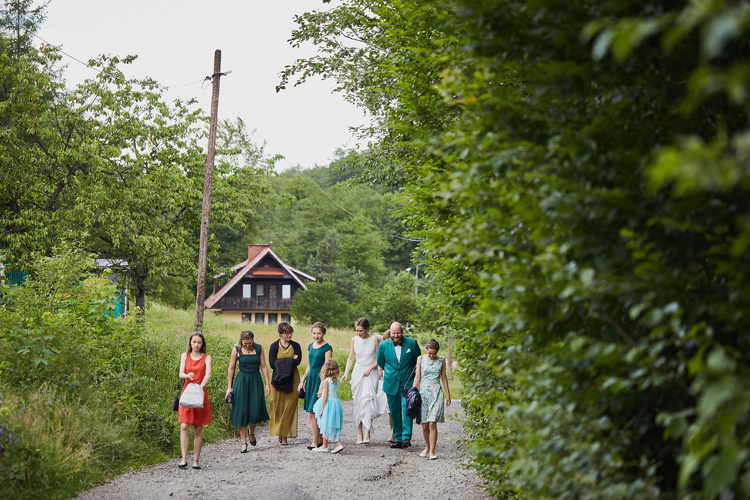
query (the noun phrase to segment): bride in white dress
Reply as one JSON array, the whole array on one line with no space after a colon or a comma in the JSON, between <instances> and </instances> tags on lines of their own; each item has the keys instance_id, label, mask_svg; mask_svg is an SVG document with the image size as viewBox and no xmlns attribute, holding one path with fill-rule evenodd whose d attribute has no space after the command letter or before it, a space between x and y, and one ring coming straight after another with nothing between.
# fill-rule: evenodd
<instances>
[{"instance_id":1,"label":"bride in white dress","mask_svg":"<svg viewBox=\"0 0 750 500\"><path fill-rule=\"evenodd\" d=\"M356 360L350 381L354 406L354 419L358 435L357 444L369 444L373 425L373 420L387 411L383 406L384 398L378 398L378 388L377 351L380 339L369 333L370 325L368 318L359 318L355 323L356 336L351 339L350 352L342 380L347 380L352 364Z\"/></svg>"}]
</instances>

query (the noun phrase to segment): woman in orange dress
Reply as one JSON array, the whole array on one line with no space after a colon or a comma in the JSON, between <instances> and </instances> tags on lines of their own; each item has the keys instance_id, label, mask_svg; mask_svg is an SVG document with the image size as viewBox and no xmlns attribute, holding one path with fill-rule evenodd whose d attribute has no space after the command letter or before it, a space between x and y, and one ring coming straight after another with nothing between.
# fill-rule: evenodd
<instances>
[{"instance_id":1,"label":"woman in orange dress","mask_svg":"<svg viewBox=\"0 0 750 500\"><path fill-rule=\"evenodd\" d=\"M211 423L211 409L206 387L211 377L211 356L206 353L206 344L204 336L196 330L190 337L187 351L181 355L179 377L185 381L182 393L190 383L199 383L204 393L203 408L179 408L179 422L181 426L180 440L182 456L178 467L183 468L187 467L187 457L189 441L189 427L194 427L194 452L193 469L200 469L199 461L203 440L202 427Z\"/></svg>"}]
</instances>

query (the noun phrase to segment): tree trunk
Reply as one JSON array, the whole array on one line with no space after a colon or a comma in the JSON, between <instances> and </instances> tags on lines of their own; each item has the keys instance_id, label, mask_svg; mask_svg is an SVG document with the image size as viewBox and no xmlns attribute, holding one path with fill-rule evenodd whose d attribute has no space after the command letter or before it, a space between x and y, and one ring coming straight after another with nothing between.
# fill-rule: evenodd
<instances>
[{"instance_id":1,"label":"tree trunk","mask_svg":"<svg viewBox=\"0 0 750 500\"><path fill-rule=\"evenodd\" d=\"M136 311L137 322L143 322L145 313L146 301L145 297L146 293L145 281L148 274L147 272L141 272L135 271L132 276L133 280Z\"/></svg>"}]
</instances>

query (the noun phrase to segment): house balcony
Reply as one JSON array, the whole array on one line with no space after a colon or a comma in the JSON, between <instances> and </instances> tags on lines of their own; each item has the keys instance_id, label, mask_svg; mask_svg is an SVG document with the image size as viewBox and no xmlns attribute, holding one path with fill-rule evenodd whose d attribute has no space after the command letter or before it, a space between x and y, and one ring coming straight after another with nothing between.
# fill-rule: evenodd
<instances>
[{"instance_id":1,"label":"house balcony","mask_svg":"<svg viewBox=\"0 0 750 500\"><path fill-rule=\"evenodd\" d=\"M222 297L211 309L215 310L234 311L274 311L289 312L294 300L290 299L271 298L263 297L250 299L246 299L238 297Z\"/></svg>"}]
</instances>

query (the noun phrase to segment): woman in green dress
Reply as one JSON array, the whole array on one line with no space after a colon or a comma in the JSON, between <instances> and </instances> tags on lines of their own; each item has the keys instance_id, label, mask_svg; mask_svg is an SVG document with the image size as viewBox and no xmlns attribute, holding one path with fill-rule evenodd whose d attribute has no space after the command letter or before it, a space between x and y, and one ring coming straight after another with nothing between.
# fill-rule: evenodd
<instances>
[{"instance_id":1,"label":"woman in green dress","mask_svg":"<svg viewBox=\"0 0 750 500\"><path fill-rule=\"evenodd\" d=\"M239 427L242 444L241 453L247 453L247 428L250 427L249 442L254 447L257 443L254 433L257 424L268 421L269 417L264 396L268 396L270 392L269 383L269 377L262 346L254 342L254 335L250 330L241 331L239 346L235 346L232 352L228 372L228 382L227 397L230 392L234 392L234 400L230 416L232 425ZM236 364L239 364L239 372L232 388L232 381ZM263 381L261 377L261 372L265 381L265 391L263 391Z\"/></svg>"},{"instance_id":2,"label":"woman in green dress","mask_svg":"<svg viewBox=\"0 0 750 500\"><path fill-rule=\"evenodd\" d=\"M321 322L317 322L312 325L311 331L314 342L308 345L308 365L297 389L299 391L305 389L304 405L304 409L308 414L308 425L313 429L313 437L312 442L308 449L311 450L322 445L323 441L314 413L313 406L320 396L318 393L320 382L319 374L322 367L327 360L331 358L333 350L330 344L324 342L324 336L326 332L326 326Z\"/></svg>"}]
</instances>

